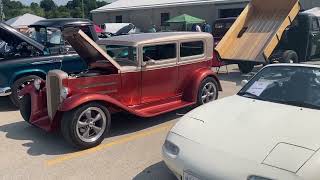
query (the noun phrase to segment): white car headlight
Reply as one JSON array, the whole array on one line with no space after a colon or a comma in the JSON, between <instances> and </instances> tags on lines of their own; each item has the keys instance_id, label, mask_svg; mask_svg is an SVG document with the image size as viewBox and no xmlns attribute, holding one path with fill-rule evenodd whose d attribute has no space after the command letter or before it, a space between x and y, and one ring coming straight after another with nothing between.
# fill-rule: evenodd
<instances>
[{"instance_id":1,"label":"white car headlight","mask_svg":"<svg viewBox=\"0 0 320 180\"><path fill-rule=\"evenodd\" d=\"M249 180L272 180L272 179L259 176L253 175L250 176L246 179Z\"/></svg>"},{"instance_id":2,"label":"white car headlight","mask_svg":"<svg viewBox=\"0 0 320 180\"><path fill-rule=\"evenodd\" d=\"M177 146L171 142L167 140L166 140L164 144L164 149L165 147L166 151L172 155L176 156L178 155L180 150L178 146Z\"/></svg>"},{"instance_id":3,"label":"white car headlight","mask_svg":"<svg viewBox=\"0 0 320 180\"><path fill-rule=\"evenodd\" d=\"M40 90L41 84L41 79L35 79L34 82L34 86L36 90Z\"/></svg>"},{"instance_id":4,"label":"white car headlight","mask_svg":"<svg viewBox=\"0 0 320 180\"><path fill-rule=\"evenodd\" d=\"M67 98L69 93L69 89L65 87L62 87L60 91L60 96L62 99L63 100Z\"/></svg>"}]
</instances>

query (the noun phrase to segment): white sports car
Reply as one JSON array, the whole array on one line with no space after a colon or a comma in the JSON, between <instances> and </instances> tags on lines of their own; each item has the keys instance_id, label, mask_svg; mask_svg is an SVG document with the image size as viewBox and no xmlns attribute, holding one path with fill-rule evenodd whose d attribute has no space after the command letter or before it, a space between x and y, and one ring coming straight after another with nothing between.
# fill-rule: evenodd
<instances>
[{"instance_id":1,"label":"white sports car","mask_svg":"<svg viewBox=\"0 0 320 180\"><path fill-rule=\"evenodd\" d=\"M170 131L163 146L163 157L166 164L179 179L188 180L211 179L260 180L280 179L291 180L301 179L320 180L320 67L311 65L298 65L278 64L265 67L247 83L237 95L222 99L202 106L185 115Z\"/></svg>"}]
</instances>

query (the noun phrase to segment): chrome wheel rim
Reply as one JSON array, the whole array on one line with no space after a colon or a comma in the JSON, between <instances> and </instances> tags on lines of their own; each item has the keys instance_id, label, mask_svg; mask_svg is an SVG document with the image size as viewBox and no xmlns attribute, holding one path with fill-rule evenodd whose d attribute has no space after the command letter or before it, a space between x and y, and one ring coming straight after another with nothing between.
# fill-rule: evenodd
<instances>
[{"instance_id":1,"label":"chrome wheel rim","mask_svg":"<svg viewBox=\"0 0 320 180\"><path fill-rule=\"evenodd\" d=\"M100 138L103 135L106 128L107 122L107 118L103 110L97 107L90 107L81 113L77 121L76 127L76 131L79 138L83 141L89 143L94 142Z\"/></svg>"},{"instance_id":2,"label":"chrome wheel rim","mask_svg":"<svg viewBox=\"0 0 320 180\"><path fill-rule=\"evenodd\" d=\"M201 100L202 104L204 104L212 101L216 99L216 87L214 83L213 82L209 82L207 83L206 83L201 92Z\"/></svg>"}]
</instances>

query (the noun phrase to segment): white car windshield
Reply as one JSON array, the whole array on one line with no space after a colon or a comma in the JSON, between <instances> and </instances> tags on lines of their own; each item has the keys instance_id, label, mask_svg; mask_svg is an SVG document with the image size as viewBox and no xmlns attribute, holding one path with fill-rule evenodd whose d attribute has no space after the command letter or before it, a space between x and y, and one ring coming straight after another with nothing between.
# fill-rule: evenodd
<instances>
[{"instance_id":1,"label":"white car windshield","mask_svg":"<svg viewBox=\"0 0 320 180\"><path fill-rule=\"evenodd\" d=\"M278 103L296 106L309 108L316 109L320 109L320 68L292 66L271 66L264 69L260 72L251 80L249 82L238 94L238 95L249 98Z\"/></svg>"}]
</instances>

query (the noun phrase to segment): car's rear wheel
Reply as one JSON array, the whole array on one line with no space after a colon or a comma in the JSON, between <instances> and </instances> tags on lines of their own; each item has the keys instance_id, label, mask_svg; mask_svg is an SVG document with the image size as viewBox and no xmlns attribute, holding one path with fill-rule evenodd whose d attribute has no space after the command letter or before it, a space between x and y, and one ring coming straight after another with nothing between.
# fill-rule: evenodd
<instances>
[{"instance_id":1,"label":"car's rear wheel","mask_svg":"<svg viewBox=\"0 0 320 180\"><path fill-rule=\"evenodd\" d=\"M197 101L197 105L202 105L208 103L217 99L218 99L218 87L217 82L214 78L210 77L208 77L202 81L199 87Z\"/></svg>"},{"instance_id":2,"label":"car's rear wheel","mask_svg":"<svg viewBox=\"0 0 320 180\"><path fill-rule=\"evenodd\" d=\"M10 99L14 106L19 107L20 103L19 101L20 101L22 97L20 95L19 97L19 92L26 86L34 82L35 79L42 79L41 77L34 75L30 75L18 79L14 82L11 88L12 90L12 94L10 95Z\"/></svg>"},{"instance_id":3,"label":"car's rear wheel","mask_svg":"<svg viewBox=\"0 0 320 180\"><path fill-rule=\"evenodd\" d=\"M241 73L246 74L250 73L254 69L254 65L256 64L249 62L242 62L238 64L239 69Z\"/></svg>"},{"instance_id":4,"label":"car's rear wheel","mask_svg":"<svg viewBox=\"0 0 320 180\"><path fill-rule=\"evenodd\" d=\"M107 108L103 105L99 103L93 102L94 103L89 103L64 114L62 119L61 126L61 130L62 134L67 141L74 146L79 149L87 149L99 145L103 140L105 136L110 130L111 121L111 117L109 112Z\"/></svg>"},{"instance_id":5,"label":"car's rear wheel","mask_svg":"<svg viewBox=\"0 0 320 180\"><path fill-rule=\"evenodd\" d=\"M20 103L20 113L24 120L29 123L30 118L31 114L31 97L28 93L27 95L25 95L21 98Z\"/></svg>"}]
</instances>

